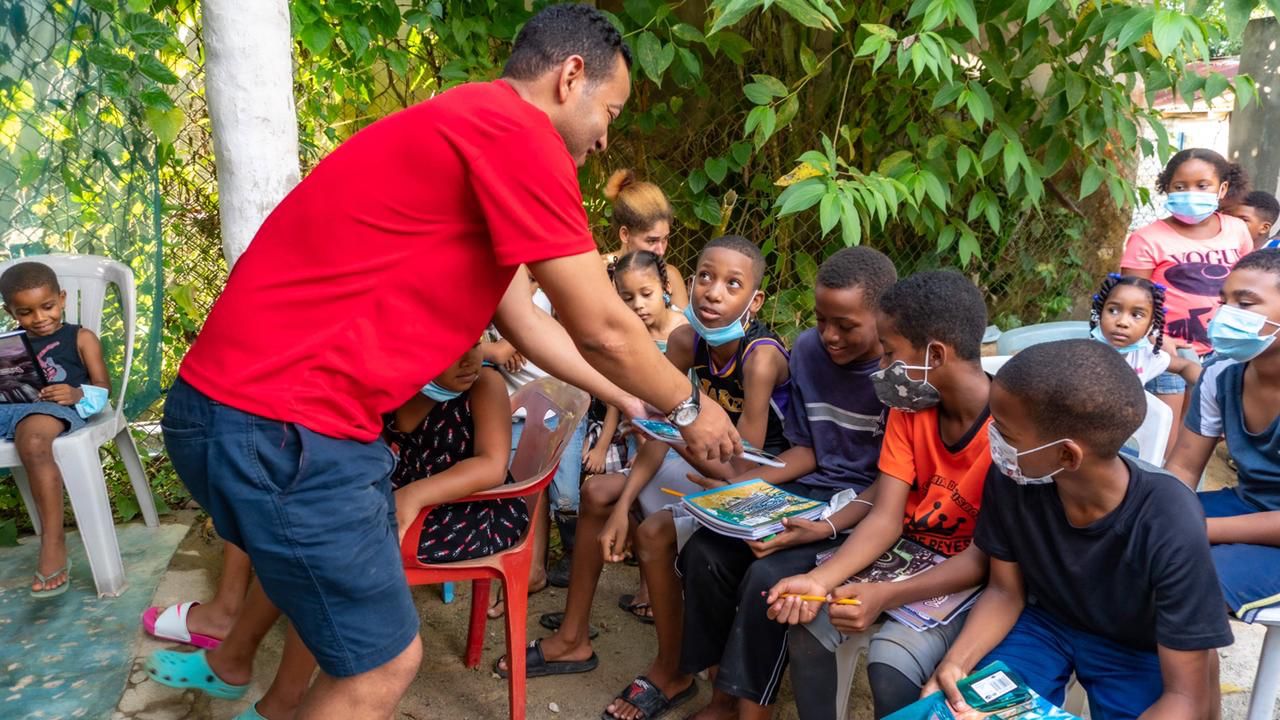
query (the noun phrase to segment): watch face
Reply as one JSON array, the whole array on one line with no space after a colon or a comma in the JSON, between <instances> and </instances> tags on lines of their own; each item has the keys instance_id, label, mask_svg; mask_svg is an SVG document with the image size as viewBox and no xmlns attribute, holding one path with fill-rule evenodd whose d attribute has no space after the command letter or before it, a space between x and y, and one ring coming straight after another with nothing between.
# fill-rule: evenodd
<instances>
[{"instance_id":1,"label":"watch face","mask_svg":"<svg viewBox=\"0 0 1280 720\"><path fill-rule=\"evenodd\" d=\"M695 406L686 406L678 409L675 415L674 424L681 426L686 426L694 422L698 416L699 408Z\"/></svg>"}]
</instances>

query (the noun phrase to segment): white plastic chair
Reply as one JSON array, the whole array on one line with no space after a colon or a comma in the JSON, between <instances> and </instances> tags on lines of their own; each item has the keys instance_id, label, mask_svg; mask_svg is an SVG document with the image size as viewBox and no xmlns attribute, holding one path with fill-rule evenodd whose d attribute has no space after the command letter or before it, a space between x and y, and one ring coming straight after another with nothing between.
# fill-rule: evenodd
<instances>
[{"instance_id":1,"label":"white plastic chair","mask_svg":"<svg viewBox=\"0 0 1280 720\"><path fill-rule=\"evenodd\" d=\"M1147 407L1145 416L1142 424L1131 438L1131 442L1137 445L1139 459L1156 467L1163 467L1169 436L1174 420L1172 410L1155 396L1148 392L1144 392Z\"/></svg>"},{"instance_id":2,"label":"white plastic chair","mask_svg":"<svg viewBox=\"0 0 1280 720\"><path fill-rule=\"evenodd\" d=\"M996 343L998 355L1011 355L1029 346L1046 342L1068 339L1086 339L1090 337L1088 321L1061 321L1044 323L1012 329L1001 334Z\"/></svg>"},{"instance_id":3,"label":"white plastic chair","mask_svg":"<svg viewBox=\"0 0 1280 720\"><path fill-rule=\"evenodd\" d=\"M78 324L100 335L107 284L117 285L123 314L125 355L123 368L112 369L120 373L120 391L111 398L112 404L91 419L81 429L56 439L53 444L55 460L60 468L99 596L117 596L125 589L126 581L98 448L114 440L127 471L146 525L153 528L159 524L152 493L123 409L133 357L136 316L136 297L133 273L126 265L103 257L88 255L50 254L10 260L0 264L0 273L19 262L36 260L54 269L67 298L63 321ZM23 498L36 533L42 532L28 480L13 442L0 440L0 466L11 469Z\"/></svg>"},{"instance_id":4,"label":"white plastic chair","mask_svg":"<svg viewBox=\"0 0 1280 720\"><path fill-rule=\"evenodd\" d=\"M1280 690L1280 607L1271 607L1259 611L1253 623L1266 626L1266 631L1248 707L1247 720L1271 720Z\"/></svg>"},{"instance_id":5,"label":"white plastic chair","mask_svg":"<svg viewBox=\"0 0 1280 720\"><path fill-rule=\"evenodd\" d=\"M984 356L980 359L983 371L993 376L999 372L999 371L1010 358L1010 355L996 355L992 356Z\"/></svg>"}]
</instances>

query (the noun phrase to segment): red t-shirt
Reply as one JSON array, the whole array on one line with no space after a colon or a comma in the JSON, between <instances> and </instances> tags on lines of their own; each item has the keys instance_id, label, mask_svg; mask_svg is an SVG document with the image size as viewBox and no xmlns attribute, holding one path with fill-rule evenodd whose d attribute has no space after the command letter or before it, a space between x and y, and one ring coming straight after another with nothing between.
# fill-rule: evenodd
<instances>
[{"instance_id":1,"label":"red t-shirt","mask_svg":"<svg viewBox=\"0 0 1280 720\"><path fill-rule=\"evenodd\" d=\"M447 367L480 337L519 264L594 251L573 159L545 113L521 99L510 86L500 81L464 85L390 116L357 133L324 159L270 214L237 264L179 372L182 378L214 400L249 413L298 424L328 436L371 442L381 432L381 415L396 408Z\"/></svg>"}]
</instances>

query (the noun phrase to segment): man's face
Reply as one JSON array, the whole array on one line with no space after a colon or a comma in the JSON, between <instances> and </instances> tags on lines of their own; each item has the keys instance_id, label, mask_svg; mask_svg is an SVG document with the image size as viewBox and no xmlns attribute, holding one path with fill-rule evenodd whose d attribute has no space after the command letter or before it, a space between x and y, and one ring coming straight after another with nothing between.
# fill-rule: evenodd
<instances>
[{"instance_id":1,"label":"man's face","mask_svg":"<svg viewBox=\"0 0 1280 720\"><path fill-rule=\"evenodd\" d=\"M630 94L630 73L620 54L615 57L613 67L606 71L599 68L588 69L592 74L590 79L584 74L581 59L576 56L567 60L561 71L558 88L560 105L552 120L578 166L582 166L589 155L602 152L607 148L609 126L620 114Z\"/></svg>"}]
</instances>

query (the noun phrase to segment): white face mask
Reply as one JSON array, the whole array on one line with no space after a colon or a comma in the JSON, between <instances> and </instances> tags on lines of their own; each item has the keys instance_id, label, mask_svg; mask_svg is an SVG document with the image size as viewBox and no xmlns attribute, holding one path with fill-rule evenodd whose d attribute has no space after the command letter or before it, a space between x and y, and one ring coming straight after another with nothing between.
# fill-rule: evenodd
<instances>
[{"instance_id":1,"label":"white face mask","mask_svg":"<svg viewBox=\"0 0 1280 720\"><path fill-rule=\"evenodd\" d=\"M992 424L988 426L989 443L992 460L998 470L1019 485L1040 485L1052 483L1055 475L1061 472L1066 468L1060 468L1047 475L1039 477L1027 477L1021 470L1018 458L1022 456L1068 441L1062 439L1027 450L1019 452L1006 441L995 426Z\"/></svg>"}]
</instances>

